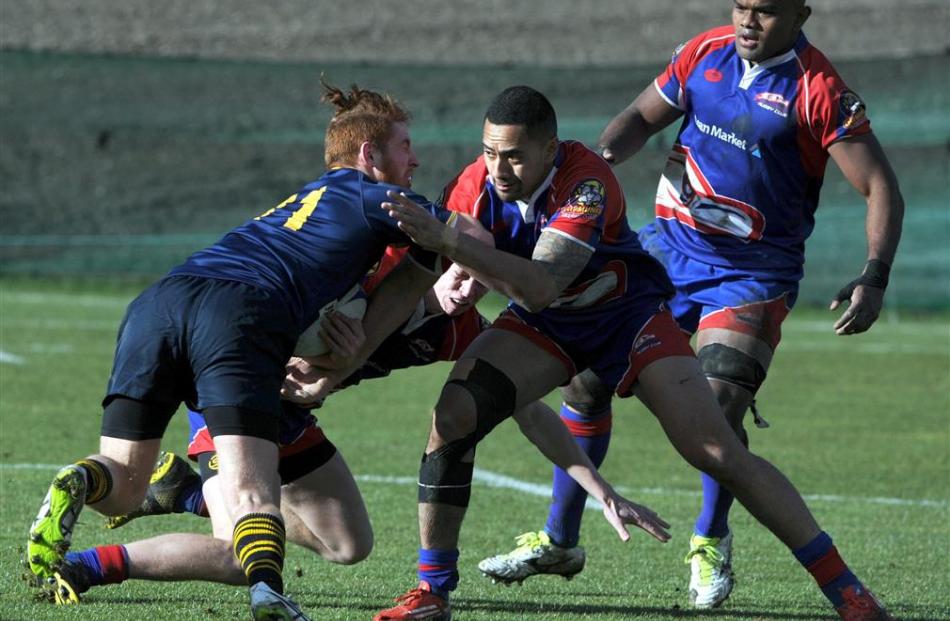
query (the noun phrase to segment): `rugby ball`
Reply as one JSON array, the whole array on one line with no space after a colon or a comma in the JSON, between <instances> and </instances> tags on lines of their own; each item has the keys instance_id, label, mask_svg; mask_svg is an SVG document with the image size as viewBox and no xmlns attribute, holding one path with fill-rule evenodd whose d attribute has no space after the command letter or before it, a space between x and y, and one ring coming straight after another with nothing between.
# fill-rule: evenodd
<instances>
[{"instance_id":1,"label":"rugby ball","mask_svg":"<svg viewBox=\"0 0 950 621\"><path fill-rule=\"evenodd\" d=\"M302 332L298 339L294 352L294 356L311 357L323 355L329 352L329 347L319 335L321 323L329 312L334 311L355 319L362 319L365 313L367 305L366 294L358 283L345 294L339 298L330 302L321 309L318 318Z\"/></svg>"}]
</instances>

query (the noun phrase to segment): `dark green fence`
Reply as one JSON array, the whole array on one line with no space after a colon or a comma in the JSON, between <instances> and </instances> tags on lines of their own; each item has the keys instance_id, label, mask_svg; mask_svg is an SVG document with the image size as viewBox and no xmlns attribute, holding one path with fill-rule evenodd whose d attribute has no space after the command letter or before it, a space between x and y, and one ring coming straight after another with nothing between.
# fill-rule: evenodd
<instances>
[{"instance_id":1,"label":"dark green fence","mask_svg":"<svg viewBox=\"0 0 950 621\"><path fill-rule=\"evenodd\" d=\"M527 82L548 94L558 110L562 136L593 142L606 122L651 80L660 67L536 69L525 67L370 67L361 65L275 64L52 55L6 52L0 60L0 276L100 277L115 279L158 275L234 225L269 208L323 171L322 140L329 109L319 102L318 78L323 72L331 82L388 90L408 104L415 116L413 135L422 164L414 185L424 194L436 196L447 179L479 153L481 118L489 98L505 86ZM907 204L904 234L888 303L905 308L950 308L950 205L947 194L950 167L950 57L940 56L898 60L840 63L839 70L868 103L871 120L898 173ZM860 270L864 260L863 202L830 163L815 234L809 242L802 301L821 304ZM673 134L664 133L618 171L630 199L632 223L639 225L649 220L657 179Z\"/></svg>"}]
</instances>

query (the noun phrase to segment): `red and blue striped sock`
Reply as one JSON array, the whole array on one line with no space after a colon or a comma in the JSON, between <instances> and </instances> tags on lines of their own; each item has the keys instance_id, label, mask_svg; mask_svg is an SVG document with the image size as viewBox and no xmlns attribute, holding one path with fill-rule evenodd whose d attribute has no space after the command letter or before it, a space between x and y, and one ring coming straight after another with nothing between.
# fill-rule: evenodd
<instances>
[{"instance_id":1,"label":"red and blue striped sock","mask_svg":"<svg viewBox=\"0 0 950 621\"><path fill-rule=\"evenodd\" d=\"M433 593L447 600L450 592L454 590L457 586L459 578L457 563L459 556L459 550L423 549L419 548L418 575L419 579L428 583Z\"/></svg>"},{"instance_id":2,"label":"red and blue striped sock","mask_svg":"<svg viewBox=\"0 0 950 621\"><path fill-rule=\"evenodd\" d=\"M544 530L555 544L562 547L574 547L578 545L581 522L588 493L561 469L555 466L553 475L552 502ZM580 447L588 456L596 467L600 467L606 456L610 441L612 425L612 411L609 405L604 409L586 414L582 414L565 404L561 404L560 416Z\"/></svg>"},{"instance_id":3,"label":"red and blue striped sock","mask_svg":"<svg viewBox=\"0 0 950 621\"><path fill-rule=\"evenodd\" d=\"M124 545L110 545L92 548L77 552L68 552L64 558L68 563L80 565L86 570L86 574L89 580L90 586L97 586L107 584L118 584L128 579L129 569L128 554Z\"/></svg>"},{"instance_id":4,"label":"red and blue striped sock","mask_svg":"<svg viewBox=\"0 0 950 621\"><path fill-rule=\"evenodd\" d=\"M812 575L828 600L837 608L843 604L843 598L842 591L851 586L863 587L860 582L840 556L829 535L823 531L807 545L792 551L796 558Z\"/></svg>"}]
</instances>

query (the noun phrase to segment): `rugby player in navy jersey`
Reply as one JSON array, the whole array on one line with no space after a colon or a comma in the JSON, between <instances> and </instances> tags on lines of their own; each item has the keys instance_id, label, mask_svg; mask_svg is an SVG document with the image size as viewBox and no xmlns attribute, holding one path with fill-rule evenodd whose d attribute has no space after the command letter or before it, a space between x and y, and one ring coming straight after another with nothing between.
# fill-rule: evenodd
<instances>
[{"instance_id":1,"label":"rugby player in navy jersey","mask_svg":"<svg viewBox=\"0 0 950 621\"><path fill-rule=\"evenodd\" d=\"M792 550L807 549L826 537L791 483L772 465L748 451L730 428L690 345L665 304L674 289L661 265L643 249L627 223L622 189L605 160L579 143L558 140L555 112L545 97L527 86L509 87L493 100L485 116L482 155L446 187L444 206L472 215L495 236L495 249L473 244L404 196L392 193L393 201L385 206L415 242L456 261L482 282L510 297L508 309L474 341L455 365L435 407L432 429L420 470L419 511L421 542L418 567L419 585L397 599L397 605L378 614L375 621L442 620L451 618L450 592L458 586L458 537L470 496L475 446L493 427L523 405L565 383L581 369L588 369L621 397L636 394L656 416L674 447L690 464L728 486L755 517ZM813 574L836 580L853 576L835 551L833 559L801 560ZM332 375L324 386L318 382L295 390L317 397L333 382Z\"/></svg>"},{"instance_id":2,"label":"rugby player in navy jersey","mask_svg":"<svg viewBox=\"0 0 950 621\"><path fill-rule=\"evenodd\" d=\"M669 305L681 327L697 336L698 359L731 425L747 445L742 419L751 406L758 426L767 426L754 407L754 396L764 380L781 335L781 324L796 300L804 262L804 242L812 231L826 162L831 157L867 203L867 262L861 275L838 292L830 306L849 305L832 327L838 335L866 332L878 317L901 232L903 202L895 175L870 126L863 103L800 30L811 12L802 0L743 0L734 2L732 25L706 31L678 47L667 69L606 127L600 139L604 158L618 164L638 152L652 135L682 117L682 125L656 193L656 221L640 231L641 244L664 264L677 290ZM583 567L583 548L576 547L586 494L556 470L552 505L544 531L522 535L525 540L543 537L549 541L483 560L480 569L504 582L533 575L535 564L558 573ZM733 495L712 477L703 474L703 506L696 522L687 559L691 566L689 597L694 607L707 608L721 605L733 588L731 553L733 536L727 522ZM831 539L825 536L794 553L803 563L830 568L815 578L845 619L885 618L871 598L837 561ZM581 434L600 420L582 407L573 411L575 434L595 463L606 455L608 432ZM867 617L860 614L860 601L869 601Z\"/></svg>"},{"instance_id":3,"label":"rugby player in navy jersey","mask_svg":"<svg viewBox=\"0 0 950 621\"><path fill-rule=\"evenodd\" d=\"M417 163L408 135L409 114L389 96L355 88L348 94L328 87L326 97L339 110L327 127L326 154L327 173L268 211L229 232L219 242L191 256L132 302L120 327L114 363L105 399L99 452L58 471L30 531L27 559L31 572L40 581L53 577L69 547L76 519L85 504L106 515L125 514L141 504L166 426L182 401L203 413L217 450L220 488L233 541L218 540L219 554L236 556L249 586L254 619L305 619L295 603L283 595L284 524L279 508L278 419L282 412L280 388L299 333L316 319L318 310L353 287L379 259L388 245L410 243L408 238L379 206L389 189L406 188ZM437 278L437 255L414 247L395 273L402 273L403 295L420 297ZM412 195L442 217L448 216L421 197Z\"/></svg>"},{"instance_id":4,"label":"rugby player in navy jersey","mask_svg":"<svg viewBox=\"0 0 950 621\"><path fill-rule=\"evenodd\" d=\"M243 570L231 554L223 554L220 540L229 540L231 528L218 484L216 451L205 420L199 412L189 411L192 435L187 454L200 464L200 476L176 453L163 453L153 473L145 501L132 513L111 518L107 524L114 529L142 516L187 512L211 518L215 538L189 533L173 533L120 545L105 545L66 554L65 561L57 570L47 595L58 604L77 604L90 588L132 580L200 580L239 585L247 583ZM313 551L329 562L351 565L364 559L373 547L373 534L366 508L353 476L339 451L325 435L310 411L285 401L279 429L281 493L281 511L286 524L287 540ZM392 370L454 359L488 323L473 306L487 290L454 264L444 273L421 301L411 319L386 339L359 370L344 381L345 387L364 380L387 376ZM338 313L324 318L324 337L338 361L352 357L363 340L361 322ZM390 247L370 277L365 280L362 287L369 293L401 261L407 249Z\"/></svg>"},{"instance_id":5,"label":"rugby player in navy jersey","mask_svg":"<svg viewBox=\"0 0 950 621\"><path fill-rule=\"evenodd\" d=\"M127 579L176 580L197 579L239 584L250 580L240 553L230 553L233 518L226 492L222 435L215 435L215 407L208 403L201 412L190 412L194 438L188 452L201 463L207 496L187 464L167 453L159 463L144 505L133 514L187 511L201 514L206 500L217 538L188 534L167 535L126 545L100 546L48 560L54 553L62 556L67 545L49 545L55 534L66 544L80 507L84 469L101 464L106 456L97 456L59 472L49 494L54 503L45 503L32 532L30 557L35 574L50 573L47 594L58 603L79 603L81 594L92 586L120 583ZM337 182L353 180L352 189L363 193L363 200L340 206L336 217L374 224L382 220L385 234L397 226L380 207L379 189L396 189L381 182L391 179L407 189L416 163L405 124L409 115L391 99L354 87L349 96L329 87L326 98L339 109L328 129L326 159L331 172L275 209L292 206L282 225L296 231L319 221L329 230L334 223L320 211ZM347 467L307 410L281 402L274 435L280 448L276 461L278 484L283 484L287 539L314 550L329 561L344 563L359 562L372 548L372 533L364 505ZM370 302L367 321L376 313L397 321L408 317L399 333L390 335L359 370L347 373L345 385L388 374L391 370L455 358L486 324L473 306L485 289L455 265L419 300L436 276L402 260L407 251L388 248L376 270L363 283L368 290L386 289L391 298L381 303ZM628 502L609 487L550 410L538 403L522 409L516 418L523 432L553 461L568 470L590 493L611 501L606 516L621 531L624 523L634 523L664 541L666 524L647 508ZM297 606L270 585L252 590L252 608L257 618L306 619ZM283 536L278 544L258 537L245 545L279 550L280 558L262 559L270 567L283 557ZM272 524L254 525L254 535L285 529L279 517ZM323 243L342 253L348 239L332 239L328 230ZM337 343L350 338L332 329L332 320L325 335ZM325 359L292 359L298 365L325 364ZM198 331L210 329L195 318L184 327ZM380 148L362 139L381 131ZM472 224L470 234L491 238L479 225ZM352 257L364 273L370 266L363 257ZM413 246L407 252L426 259L430 255ZM216 308L217 319L228 321L225 308ZM186 393L183 399L194 409L195 395ZM250 347L238 352L230 350L232 356L250 355ZM360 153L355 166L347 153ZM401 277L394 286L388 278L394 273ZM323 195L314 202L309 198L315 190ZM181 369L172 369L175 379L181 381ZM201 384L197 396L198 409L202 408ZM396 233L394 241L406 243L406 238ZM227 259L216 254L208 262Z\"/></svg>"}]
</instances>

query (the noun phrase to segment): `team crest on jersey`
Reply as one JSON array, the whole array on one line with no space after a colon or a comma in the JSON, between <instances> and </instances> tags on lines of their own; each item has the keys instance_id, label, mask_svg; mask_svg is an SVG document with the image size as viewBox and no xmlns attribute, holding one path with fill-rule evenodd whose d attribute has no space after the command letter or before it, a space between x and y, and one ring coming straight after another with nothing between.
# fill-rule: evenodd
<instances>
[{"instance_id":1,"label":"team crest on jersey","mask_svg":"<svg viewBox=\"0 0 950 621\"><path fill-rule=\"evenodd\" d=\"M844 90L839 97L839 103L841 114L844 119L842 126L847 129L858 126L866 120L866 107L864 103L857 94L849 90Z\"/></svg>"},{"instance_id":2,"label":"team crest on jersey","mask_svg":"<svg viewBox=\"0 0 950 621\"><path fill-rule=\"evenodd\" d=\"M760 107L776 114L784 118L787 117L790 103L783 95L776 93L762 92L755 95L755 102Z\"/></svg>"},{"instance_id":3,"label":"team crest on jersey","mask_svg":"<svg viewBox=\"0 0 950 621\"><path fill-rule=\"evenodd\" d=\"M598 218L603 211L605 200L605 186L597 179L588 179L576 185L567 203L559 209L559 217L575 219L581 218L591 220Z\"/></svg>"}]
</instances>

